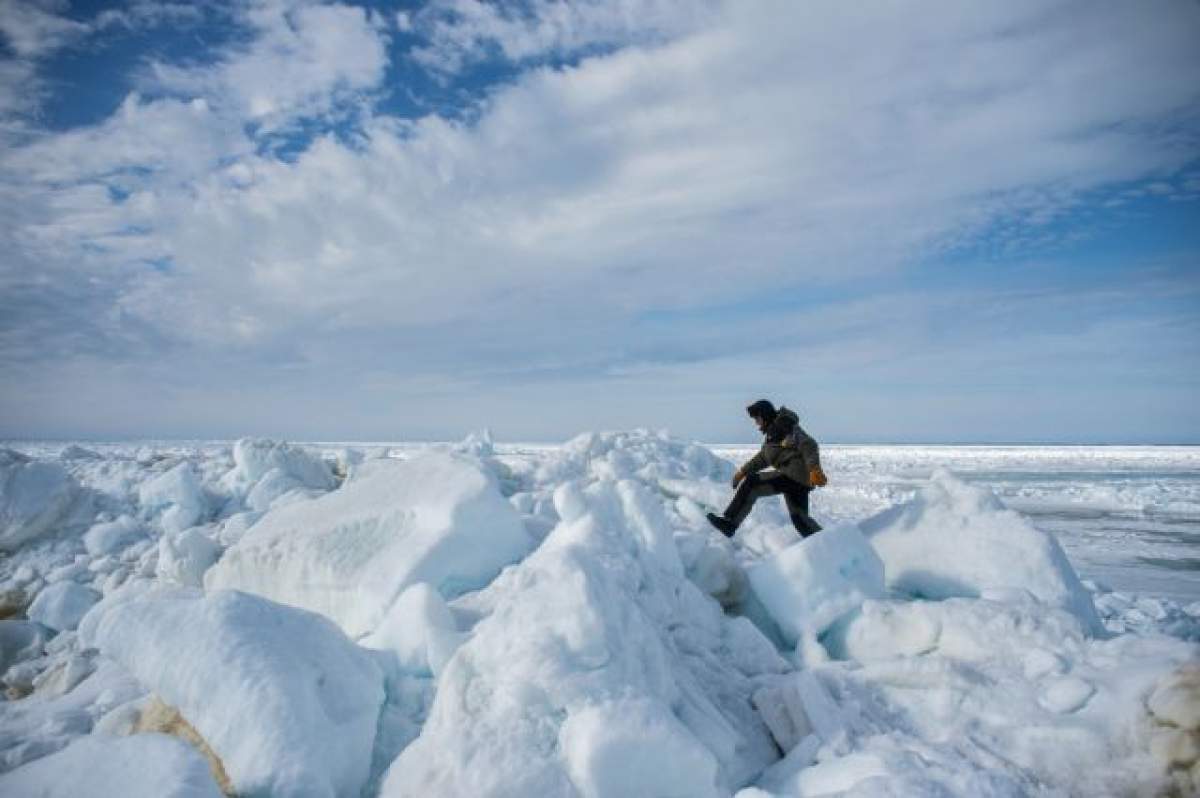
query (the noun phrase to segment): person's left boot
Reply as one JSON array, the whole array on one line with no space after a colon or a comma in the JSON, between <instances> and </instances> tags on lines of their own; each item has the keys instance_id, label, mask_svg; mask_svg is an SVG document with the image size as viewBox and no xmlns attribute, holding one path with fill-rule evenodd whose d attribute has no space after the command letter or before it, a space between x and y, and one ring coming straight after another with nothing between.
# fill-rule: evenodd
<instances>
[{"instance_id":1,"label":"person's left boot","mask_svg":"<svg viewBox=\"0 0 1200 798\"><path fill-rule=\"evenodd\" d=\"M706 517L710 524L720 531L727 537L732 538L737 528L736 524L723 516L720 516L713 513L708 513Z\"/></svg>"}]
</instances>

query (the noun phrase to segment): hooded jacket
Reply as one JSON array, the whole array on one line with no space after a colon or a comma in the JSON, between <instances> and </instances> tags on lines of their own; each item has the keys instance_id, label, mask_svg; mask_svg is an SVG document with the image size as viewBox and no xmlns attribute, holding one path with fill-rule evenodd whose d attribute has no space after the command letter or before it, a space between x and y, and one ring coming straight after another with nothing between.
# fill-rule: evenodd
<instances>
[{"instance_id":1,"label":"hooded jacket","mask_svg":"<svg viewBox=\"0 0 1200 798\"><path fill-rule=\"evenodd\" d=\"M769 467L773 468L806 487L812 487L809 475L811 469L820 467L818 443L800 427L796 413L785 407L780 407L775 417L764 432L764 442L759 452L743 465L741 471L746 475L756 473Z\"/></svg>"}]
</instances>

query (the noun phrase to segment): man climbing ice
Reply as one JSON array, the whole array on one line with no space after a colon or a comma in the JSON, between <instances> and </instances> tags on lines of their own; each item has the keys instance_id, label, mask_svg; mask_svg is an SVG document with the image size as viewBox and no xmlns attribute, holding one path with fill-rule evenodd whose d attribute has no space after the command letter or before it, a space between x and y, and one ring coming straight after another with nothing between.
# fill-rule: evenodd
<instances>
[{"instance_id":1,"label":"man climbing ice","mask_svg":"<svg viewBox=\"0 0 1200 798\"><path fill-rule=\"evenodd\" d=\"M771 402L764 399L755 402L746 408L748 413L764 436L764 442L759 452L734 473L731 484L738 490L723 515L706 514L710 523L728 537L732 537L759 498L783 494L790 517L798 533L804 538L820 530L821 526L809 516L809 494L813 488L827 485L827 480L821 468L818 443L800 427L797 414L782 405L777 411Z\"/></svg>"}]
</instances>

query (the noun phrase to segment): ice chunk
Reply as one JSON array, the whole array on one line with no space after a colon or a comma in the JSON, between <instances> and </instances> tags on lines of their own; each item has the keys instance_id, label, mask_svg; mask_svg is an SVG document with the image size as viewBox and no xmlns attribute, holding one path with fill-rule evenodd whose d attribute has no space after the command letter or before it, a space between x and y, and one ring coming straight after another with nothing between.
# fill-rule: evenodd
<instances>
[{"instance_id":1,"label":"ice chunk","mask_svg":"<svg viewBox=\"0 0 1200 798\"><path fill-rule=\"evenodd\" d=\"M73 630L88 611L100 598L100 593L71 581L62 581L50 585L42 590L34 600L28 610L28 617L56 631Z\"/></svg>"},{"instance_id":2,"label":"ice chunk","mask_svg":"<svg viewBox=\"0 0 1200 798\"><path fill-rule=\"evenodd\" d=\"M570 715L560 728L559 743L572 782L584 798L606 798L610 796L675 796L694 798L720 795L716 782L717 763L712 755L667 708L656 702L644 700L620 700L597 706L587 706Z\"/></svg>"},{"instance_id":3,"label":"ice chunk","mask_svg":"<svg viewBox=\"0 0 1200 798\"><path fill-rule=\"evenodd\" d=\"M47 533L67 514L79 492L79 485L58 462L34 460L13 450L0 449L0 551L13 551L23 543Z\"/></svg>"},{"instance_id":4,"label":"ice chunk","mask_svg":"<svg viewBox=\"0 0 1200 798\"><path fill-rule=\"evenodd\" d=\"M789 645L795 645L803 639L813 640L843 616L857 608L865 599L883 596L883 564L855 525L840 525L796 542L749 569L748 578L755 595L770 614Z\"/></svg>"},{"instance_id":5,"label":"ice chunk","mask_svg":"<svg viewBox=\"0 0 1200 798\"><path fill-rule=\"evenodd\" d=\"M945 470L935 472L929 485L914 499L860 523L863 530L884 563L887 586L917 598L942 599L956 596L978 598L986 592L1015 588L1027 591L1043 603L1072 612L1092 634L1102 633L1103 627L1090 598L1055 537L1028 524L1019 514L1006 508L990 491L966 485Z\"/></svg>"},{"instance_id":6,"label":"ice chunk","mask_svg":"<svg viewBox=\"0 0 1200 798\"><path fill-rule=\"evenodd\" d=\"M83 536L84 545L90 555L97 557L116 552L128 545L144 537L146 533L143 527L135 520L127 515L123 515L112 521L95 524Z\"/></svg>"},{"instance_id":7,"label":"ice chunk","mask_svg":"<svg viewBox=\"0 0 1200 798\"><path fill-rule=\"evenodd\" d=\"M266 510L280 498L294 491L311 494L332 489L337 484L332 468L318 456L301 447L273 440L244 438L236 442L233 448L234 467L222 480L222 484L237 495L246 497L246 505L253 510Z\"/></svg>"},{"instance_id":8,"label":"ice chunk","mask_svg":"<svg viewBox=\"0 0 1200 798\"><path fill-rule=\"evenodd\" d=\"M33 621L5 619L0 621L0 674L2 674L12 665L40 654L48 636L48 630L41 624Z\"/></svg>"},{"instance_id":9,"label":"ice chunk","mask_svg":"<svg viewBox=\"0 0 1200 798\"><path fill-rule=\"evenodd\" d=\"M381 625L370 635L360 640L360 644L373 649L389 651L395 654L399 665L405 671L415 674L439 673L462 639L455 626L454 620L441 595L427 584L421 582L406 589L389 609Z\"/></svg>"},{"instance_id":10,"label":"ice chunk","mask_svg":"<svg viewBox=\"0 0 1200 798\"><path fill-rule=\"evenodd\" d=\"M283 442L277 442L265 439L244 438L237 441L233 449L235 472L231 479L246 485L251 485L257 482L271 470L278 469L294 478L301 484L307 487L330 490L335 484L331 468L319 457L300 447Z\"/></svg>"},{"instance_id":11,"label":"ice chunk","mask_svg":"<svg viewBox=\"0 0 1200 798\"><path fill-rule=\"evenodd\" d=\"M84 644L98 647L105 656L117 660L186 719L204 738L220 758L239 795L357 795L367 780L376 723L384 697L381 672L370 655L347 639L335 625L320 616L236 591L219 591L205 596L198 591L182 590L131 594L107 603L88 618L81 636Z\"/></svg>"},{"instance_id":12,"label":"ice chunk","mask_svg":"<svg viewBox=\"0 0 1200 798\"><path fill-rule=\"evenodd\" d=\"M220 553L220 546L198 528L189 528L178 532L165 534L158 542L157 576L164 581L182 585L200 587L203 583L203 574L217 559Z\"/></svg>"},{"instance_id":13,"label":"ice chunk","mask_svg":"<svg viewBox=\"0 0 1200 798\"><path fill-rule=\"evenodd\" d=\"M208 501L197 476L191 465L185 462L143 483L138 489L139 502L146 513L152 515L161 514L161 522L163 529L169 532L188 528L202 521L209 513Z\"/></svg>"},{"instance_id":14,"label":"ice chunk","mask_svg":"<svg viewBox=\"0 0 1200 798\"><path fill-rule=\"evenodd\" d=\"M366 462L341 488L316 499L275 508L263 516L204 576L208 588L236 587L321 613L337 621L350 635L358 637L375 629L399 594L410 585L426 581L447 597L485 585L506 565L522 557L533 545L514 508L501 496L491 476L474 460L446 453L430 453L408 461L384 460Z\"/></svg>"},{"instance_id":15,"label":"ice chunk","mask_svg":"<svg viewBox=\"0 0 1200 798\"><path fill-rule=\"evenodd\" d=\"M82 796L155 796L159 798L223 798L206 762L194 748L174 738L157 734L142 734L129 737L94 735L81 738L64 749L0 776L0 793L10 796L36 796L43 798L78 798Z\"/></svg>"},{"instance_id":16,"label":"ice chunk","mask_svg":"<svg viewBox=\"0 0 1200 798\"><path fill-rule=\"evenodd\" d=\"M98 453L90 449L85 448L76 444L73 444L66 447L59 455L60 459L69 461L74 460L99 460L103 457Z\"/></svg>"}]
</instances>

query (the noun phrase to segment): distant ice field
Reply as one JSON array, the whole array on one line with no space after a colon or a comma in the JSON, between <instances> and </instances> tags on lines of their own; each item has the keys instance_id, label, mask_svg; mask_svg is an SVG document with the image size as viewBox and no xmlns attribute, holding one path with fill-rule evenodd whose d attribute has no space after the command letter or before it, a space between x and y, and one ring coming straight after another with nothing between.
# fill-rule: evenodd
<instances>
[{"instance_id":1,"label":"distant ice field","mask_svg":"<svg viewBox=\"0 0 1200 798\"><path fill-rule=\"evenodd\" d=\"M1200 600L1200 446L986 446L960 445L827 445L821 450L831 485L812 494L813 513L822 523L860 520L910 497L939 468L948 469L969 483L986 486L1037 526L1056 535L1082 576L1116 591L1165 597L1186 604ZM79 443L100 454L132 451L142 448L161 454L228 447L228 441L148 441L134 442ZM319 448L385 448L394 456L403 456L437 444L412 442L307 442ZM514 460L539 459L558 445L542 443L496 443L499 457ZM35 456L51 456L70 446L70 442L15 442L7 445ZM753 455L754 446L716 443L709 448L736 464Z\"/></svg>"},{"instance_id":2,"label":"distant ice field","mask_svg":"<svg viewBox=\"0 0 1200 798\"><path fill-rule=\"evenodd\" d=\"M934 470L945 467L969 483L988 486L1010 507L1019 511L1035 525L1056 535L1082 577L1122 592L1161 596L1185 603L1200 600L1200 446L850 446L829 445L822 450L831 485L813 494L813 510L818 518L856 521L912 495ZM716 446L717 452L737 462L753 452L748 447Z\"/></svg>"}]
</instances>

